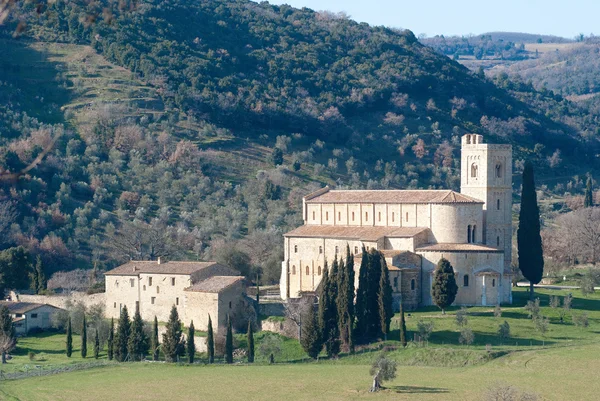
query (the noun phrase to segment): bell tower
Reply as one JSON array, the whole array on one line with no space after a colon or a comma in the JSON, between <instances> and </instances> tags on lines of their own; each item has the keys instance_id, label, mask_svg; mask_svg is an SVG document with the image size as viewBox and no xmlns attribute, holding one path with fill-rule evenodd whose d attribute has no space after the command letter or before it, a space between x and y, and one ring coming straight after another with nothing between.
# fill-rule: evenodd
<instances>
[{"instance_id":1,"label":"bell tower","mask_svg":"<svg viewBox=\"0 0 600 401\"><path fill-rule=\"evenodd\" d=\"M483 143L483 135L467 134L462 137L461 150L461 193L474 197L483 201L483 219L482 242L487 246L499 248L504 250L505 261L504 265L505 271L509 271L512 257L512 145L488 144Z\"/></svg>"}]
</instances>

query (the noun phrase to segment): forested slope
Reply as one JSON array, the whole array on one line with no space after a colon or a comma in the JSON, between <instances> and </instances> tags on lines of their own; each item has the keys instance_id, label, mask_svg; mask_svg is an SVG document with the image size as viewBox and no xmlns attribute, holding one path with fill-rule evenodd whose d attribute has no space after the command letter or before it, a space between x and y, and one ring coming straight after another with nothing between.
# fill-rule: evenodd
<instances>
[{"instance_id":1,"label":"forested slope","mask_svg":"<svg viewBox=\"0 0 600 401\"><path fill-rule=\"evenodd\" d=\"M5 27L5 49L19 49L23 56L3 58L0 80L5 88L0 106L0 169L18 173L55 140L49 154L28 173L2 183L0 202L12 224L4 226L5 247L21 245L44 258L48 271L92 266L109 267L127 258L217 258L244 270L261 272L266 280L277 280L283 231L300 224L300 196L324 184L363 188L399 188L458 187L459 143L462 133L485 133L487 140L514 144L517 171L526 157L535 159L541 176L567 176L594 168L597 137L583 133L597 131L597 120L584 121L575 105L549 91L539 92L525 84L504 80L497 85L419 43L411 32L367 26L333 14L246 1L145 1L124 13L108 2L102 18L92 23L89 17L102 3L54 2L40 15L21 9L29 24L20 40L10 39L16 22Z\"/></svg>"}]
</instances>

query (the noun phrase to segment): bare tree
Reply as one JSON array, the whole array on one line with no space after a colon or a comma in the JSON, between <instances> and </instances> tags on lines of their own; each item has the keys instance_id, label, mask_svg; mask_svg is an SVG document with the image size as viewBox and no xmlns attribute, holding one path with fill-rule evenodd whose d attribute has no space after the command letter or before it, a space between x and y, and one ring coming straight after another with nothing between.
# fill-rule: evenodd
<instances>
[{"instance_id":1,"label":"bare tree","mask_svg":"<svg viewBox=\"0 0 600 401\"><path fill-rule=\"evenodd\" d=\"M316 301L316 297L314 295L304 294L302 297L293 299L291 298L284 304L284 308L285 316L297 326L298 330L298 339L300 339L302 335L302 317L306 315L311 309L314 305Z\"/></svg>"},{"instance_id":2,"label":"bare tree","mask_svg":"<svg viewBox=\"0 0 600 401\"><path fill-rule=\"evenodd\" d=\"M127 260L154 260L160 257L169 257L178 253L180 249L175 230L171 227L156 219L149 224L138 220L131 222L124 222L119 230L108 234L109 238L108 244L116 259Z\"/></svg>"},{"instance_id":3,"label":"bare tree","mask_svg":"<svg viewBox=\"0 0 600 401\"><path fill-rule=\"evenodd\" d=\"M0 346L1 362L2 364L6 364L6 354L13 350L16 346L16 340L15 338L10 336L3 333L0 333Z\"/></svg>"}]
</instances>

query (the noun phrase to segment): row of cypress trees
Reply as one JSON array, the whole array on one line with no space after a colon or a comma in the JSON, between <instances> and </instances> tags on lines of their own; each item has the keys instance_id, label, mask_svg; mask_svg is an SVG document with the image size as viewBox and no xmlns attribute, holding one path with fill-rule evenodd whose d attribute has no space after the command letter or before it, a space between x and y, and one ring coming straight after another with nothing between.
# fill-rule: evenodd
<instances>
[{"instance_id":1,"label":"row of cypress trees","mask_svg":"<svg viewBox=\"0 0 600 401\"><path fill-rule=\"evenodd\" d=\"M318 308L316 314L313 306L309 308L304 317L301 344L309 356L316 359L324 346L329 357L336 357L344 346L346 352L354 352L355 337L361 342L367 342L377 338L387 338L393 313L392 304L392 289L390 284L387 265L382 254L374 249L368 252L363 248L356 303L354 305L355 283L354 259L347 245L346 259L335 257L330 270L326 260L324 266L324 271L320 286Z\"/></svg>"}]
</instances>

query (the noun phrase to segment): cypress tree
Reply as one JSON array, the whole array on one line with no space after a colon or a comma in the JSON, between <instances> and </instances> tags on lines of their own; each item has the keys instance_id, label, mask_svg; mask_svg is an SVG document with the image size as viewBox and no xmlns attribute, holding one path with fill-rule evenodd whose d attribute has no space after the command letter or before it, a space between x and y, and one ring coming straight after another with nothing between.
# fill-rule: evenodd
<instances>
[{"instance_id":1,"label":"cypress tree","mask_svg":"<svg viewBox=\"0 0 600 401\"><path fill-rule=\"evenodd\" d=\"M368 262L369 256L364 247L362 249L362 256L359 274L359 280L357 292L355 308L356 330L357 337L361 340L363 340L367 337L368 323L369 318L367 309L368 289Z\"/></svg>"},{"instance_id":2,"label":"cypress tree","mask_svg":"<svg viewBox=\"0 0 600 401\"><path fill-rule=\"evenodd\" d=\"M178 315L177 309L174 305L171 310L169 319L166 326L166 330L163 334L162 349L166 362L176 362L178 357L182 352L182 325Z\"/></svg>"},{"instance_id":3,"label":"cypress tree","mask_svg":"<svg viewBox=\"0 0 600 401\"><path fill-rule=\"evenodd\" d=\"M67 324L67 328L66 349L66 356L70 358L72 354L73 348L72 338L72 334L71 317L69 316Z\"/></svg>"},{"instance_id":4,"label":"cypress tree","mask_svg":"<svg viewBox=\"0 0 600 401\"><path fill-rule=\"evenodd\" d=\"M390 323L393 316L393 305L392 288L389 279L389 274L387 264L383 255L379 251L380 266L381 270L380 275L380 279L378 293L378 308L380 323L380 329L385 341L390 329Z\"/></svg>"},{"instance_id":5,"label":"cypress tree","mask_svg":"<svg viewBox=\"0 0 600 401\"><path fill-rule=\"evenodd\" d=\"M252 363L254 362L255 352L255 348L253 330L252 322L250 321L248 322L247 339L247 351L248 363Z\"/></svg>"},{"instance_id":6,"label":"cypress tree","mask_svg":"<svg viewBox=\"0 0 600 401\"><path fill-rule=\"evenodd\" d=\"M256 303L259 304L260 304L260 291L259 278L257 273L256 278L256 284L257 290Z\"/></svg>"},{"instance_id":7,"label":"cypress tree","mask_svg":"<svg viewBox=\"0 0 600 401\"><path fill-rule=\"evenodd\" d=\"M8 338L11 344L7 346L9 344L4 344L1 351L1 363L4 364L6 363L6 353L9 352L12 347L16 346L16 334L12 318L9 310L7 306L0 306L0 336L3 337Z\"/></svg>"},{"instance_id":8,"label":"cypress tree","mask_svg":"<svg viewBox=\"0 0 600 401\"><path fill-rule=\"evenodd\" d=\"M81 354L82 358L86 358L87 354L87 326L85 314L84 313L81 331Z\"/></svg>"},{"instance_id":9,"label":"cypress tree","mask_svg":"<svg viewBox=\"0 0 600 401\"><path fill-rule=\"evenodd\" d=\"M34 291L37 295L39 286L38 279L38 272L36 268L35 268L29 273L30 283L30 289Z\"/></svg>"},{"instance_id":10,"label":"cypress tree","mask_svg":"<svg viewBox=\"0 0 600 401\"><path fill-rule=\"evenodd\" d=\"M306 353L313 359L317 359L323 347L322 336L317 317L317 313L315 313L314 306L310 306L302 320L304 325L300 341L301 345Z\"/></svg>"},{"instance_id":11,"label":"cypress tree","mask_svg":"<svg viewBox=\"0 0 600 401\"><path fill-rule=\"evenodd\" d=\"M588 176L585 193L584 200L584 207L586 208L594 206L593 195L592 184L593 184L591 176Z\"/></svg>"},{"instance_id":12,"label":"cypress tree","mask_svg":"<svg viewBox=\"0 0 600 401\"><path fill-rule=\"evenodd\" d=\"M155 315L152 331L151 340L151 344L152 358L155 362L159 360L159 346L158 325L158 321L156 316Z\"/></svg>"},{"instance_id":13,"label":"cypress tree","mask_svg":"<svg viewBox=\"0 0 600 401\"><path fill-rule=\"evenodd\" d=\"M136 308L136 311L131 326L128 342L128 351L130 358L134 361L140 361L144 359L149 349L149 344L147 336L144 330L144 323L140 314L139 308Z\"/></svg>"},{"instance_id":14,"label":"cypress tree","mask_svg":"<svg viewBox=\"0 0 600 401\"><path fill-rule=\"evenodd\" d=\"M114 348L114 318L111 318L111 320L109 332L107 342L107 354L108 360L113 360Z\"/></svg>"},{"instance_id":15,"label":"cypress tree","mask_svg":"<svg viewBox=\"0 0 600 401\"><path fill-rule=\"evenodd\" d=\"M99 358L100 345L98 329L96 327L95 331L94 346L93 353L94 351L94 358L97 359Z\"/></svg>"},{"instance_id":16,"label":"cypress tree","mask_svg":"<svg viewBox=\"0 0 600 401\"><path fill-rule=\"evenodd\" d=\"M336 302L338 297L338 287L339 263L336 255L331 270L328 282L329 284L326 297L327 307L327 317L326 330L327 340L325 343L327 353L329 357L337 357L340 351L340 340L338 311Z\"/></svg>"},{"instance_id":17,"label":"cypress tree","mask_svg":"<svg viewBox=\"0 0 600 401\"><path fill-rule=\"evenodd\" d=\"M225 355L226 363L230 364L233 363L233 338L231 320L229 313L227 316L227 327L226 336L225 351Z\"/></svg>"},{"instance_id":18,"label":"cypress tree","mask_svg":"<svg viewBox=\"0 0 600 401\"><path fill-rule=\"evenodd\" d=\"M449 261L445 258L441 258L434 273L434 278L432 288L432 298L434 303L441 309L443 314L445 314L445 309L454 302L458 289L453 268Z\"/></svg>"},{"instance_id":19,"label":"cypress tree","mask_svg":"<svg viewBox=\"0 0 600 401\"><path fill-rule=\"evenodd\" d=\"M118 322L118 326L116 331L114 340L113 349L114 357L117 361L122 362L127 360L128 344L131 331L131 323L129 319L128 311L125 305L121 310L120 317Z\"/></svg>"},{"instance_id":20,"label":"cypress tree","mask_svg":"<svg viewBox=\"0 0 600 401\"><path fill-rule=\"evenodd\" d=\"M400 329L399 327L400 335L400 341L403 347L407 347L407 336L405 318L403 304L403 302L400 302Z\"/></svg>"},{"instance_id":21,"label":"cypress tree","mask_svg":"<svg viewBox=\"0 0 600 401\"><path fill-rule=\"evenodd\" d=\"M518 255L519 267L524 277L528 279L530 283L530 300L534 300L534 285L540 282L542 278L544 265L542 244L540 232L540 221L539 210L535 188L533 165L528 161L525 165L523 173L523 178L521 200L521 206L519 218L519 225L517 233Z\"/></svg>"},{"instance_id":22,"label":"cypress tree","mask_svg":"<svg viewBox=\"0 0 600 401\"><path fill-rule=\"evenodd\" d=\"M211 318L209 314L207 333L207 345L208 361L211 365L214 361L214 336Z\"/></svg>"},{"instance_id":23,"label":"cypress tree","mask_svg":"<svg viewBox=\"0 0 600 401\"><path fill-rule=\"evenodd\" d=\"M379 292L381 273L381 262L382 258L380 253L376 249L371 249L369 253L367 269L368 269L367 311L366 311L368 320L367 333L367 339L372 340L378 337L381 333L381 323L379 313Z\"/></svg>"},{"instance_id":24,"label":"cypress tree","mask_svg":"<svg viewBox=\"0 0 600 401\"><path fill-rule=\"evenodd\" d=\"M349 352L352 347L351 342L352 337L351 333L353 324L354 300L354 262L348 244L346 255L346 262L342 259L340 263L338 278L338 285L337 304L340 339L344 345L345 349Z\"/></svg>"},{"instance_id":25,"label":"cypress tree","mask_svg":"<svg viewBox=\"0 0 600 401\"><path fill-rule=\"evenodd\" d=\"M191 322L188 331L186 346L187 349L188 363L192 364L194 363L195 353L196 352L195 345L195 330L194 325L192 320Z\"/></svg>"},{"instance_id":26,"label":"cypress tree","mask_svg":"<svg viewBox=\"0 0 600 401\"><path fill-rule=\"evenodd\" d=\"M35 289L34 289L38 295L39 294L46 289L47 282L45 274L43 268L43 263L41 258L38 254L36 261L35 271L35 275L37 279L37 285Z\"/></svg>"}]
</instances>

